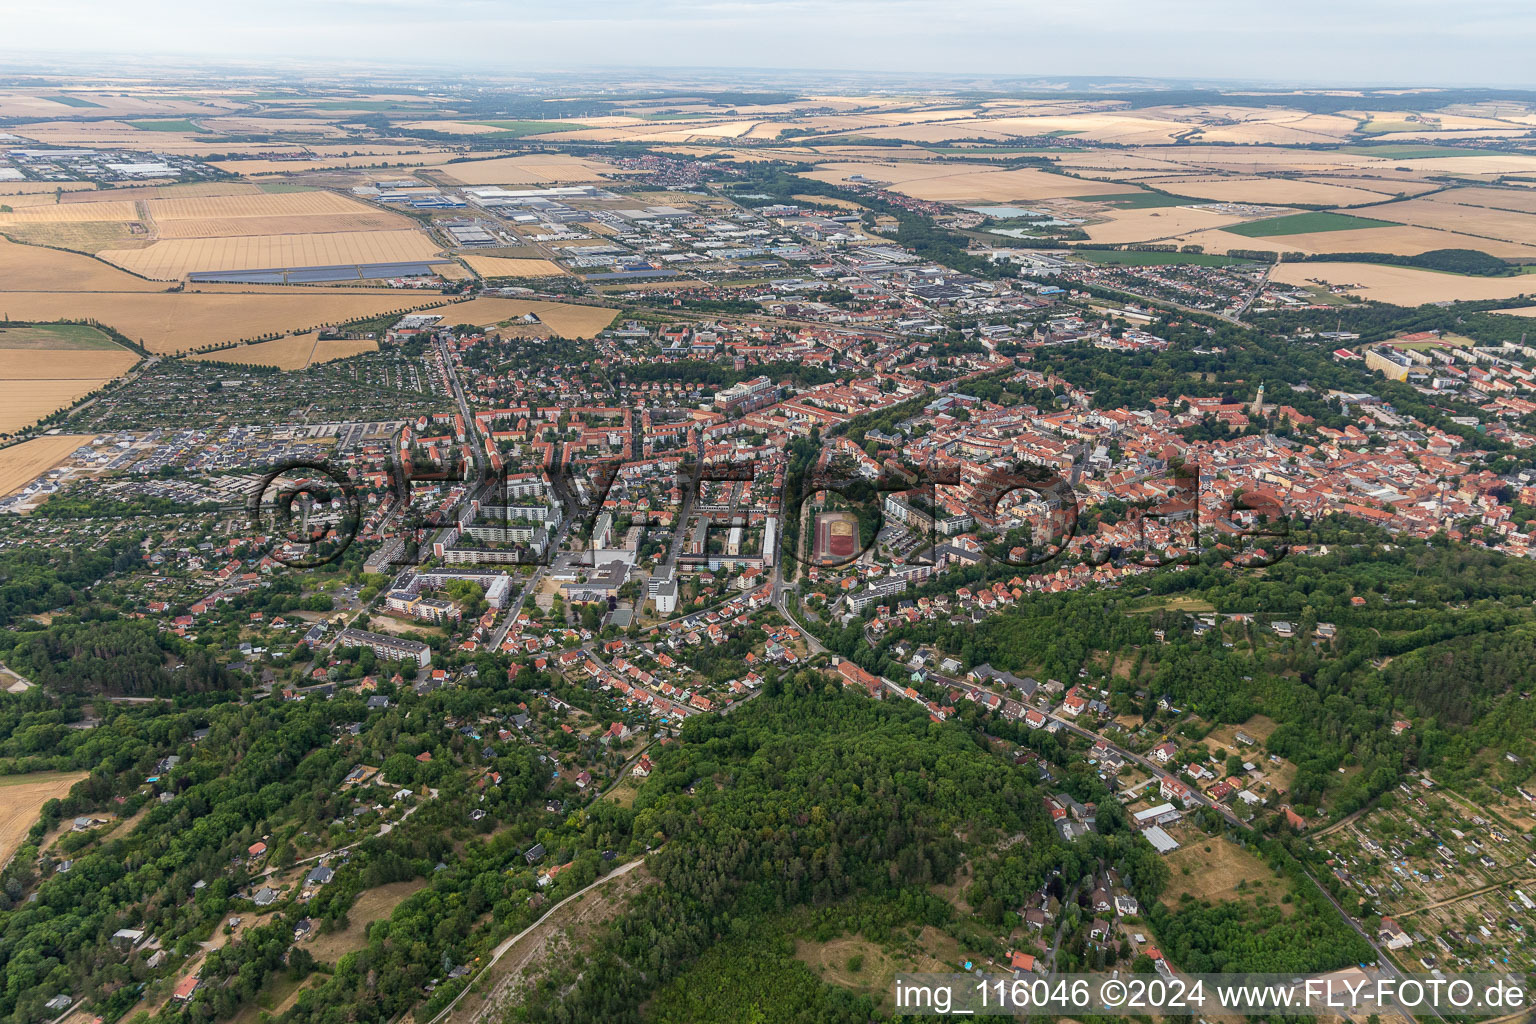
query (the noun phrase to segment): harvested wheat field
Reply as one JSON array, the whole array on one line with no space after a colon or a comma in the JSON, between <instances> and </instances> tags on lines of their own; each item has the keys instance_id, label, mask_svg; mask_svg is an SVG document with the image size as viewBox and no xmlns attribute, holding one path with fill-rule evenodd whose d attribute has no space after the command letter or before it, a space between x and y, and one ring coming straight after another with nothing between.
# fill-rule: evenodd
<instances>
[{"instance_id":1,"label":"harvested wheat field","mask_svg":"<svg viewBox=\"0 0 1536 1024\"><path fill-rule=\"evenodd\" d=\"M84 204L60 204L13 207L10 213L0 213L0 232L19 242L58 247L90 253L109 247L129 247L148 239L135 203L118 200Z\"/></svg>"},{"instance_id":2,"label":"harvested wheat field","mask_svg":"<svg viewBox=\"0 0 1536 1024\"><path fill-rule=\"evenodd\" d=\"M1169 177L1194 177L1190 168L1177 162L1146 157L1140 151L1095 149L1077 153L1064 153L1058 157L1053 157L1053 162L1063 169L1086 173L1093 177L1143 177L1157 175Z\"/></svg>"},{"instance_id":3,"label":"harvested wheat field","mask_svg":"<svg viewBox=\"0 0 1536 1024\"><path fill-rule=\"evenodd\" d=\"M297 159L277 160L258 158L212 161L213 165L231 173L253 177L333 169L389 167L393 171L399 170L401 176L407 174L405 167L437 166L446 163L457 155L451 151L408 154L391 153L372 155L323 157L311 159Z\"/></svg>"},{"instance_id":4,"label":"harvested wheat field","mask_svg":"<svg viewBox=\"0 0 1536 1024\"><path fill-rule=\"evenodd\" d=\"M1136 210L1112 210L1098 215L1110 218L1104 223L1083 226L1091 241L1114 244L1160 240L1193 231L1201 231L1241 222L1241 218L1205 210L1186 207L1162 207Z\"/></svg>"},{"instance_id":5,"label":"harvested wheat field","mask_svg":"<svg viewBox=\"0 0 1536 1024\"><path fill-rule=\"evenodd\" d=\"M1536 293L1536 276L1528 275L1503 278L1475 277L1410 268L1368 263L1291 263L1278 265L1269 276L1272 281L1300 285L1320 282L1335 286L1351 286L1349 292L1366 299L1406 306L1415 306L1431 302L1501 299Z\"/></svg>"},{"instance_id":6,"label":"harvested wheat field","mask_svg":"<svg viewBox=\"0 0 1536 1024\"><path fill-rule=\"evenodd\" d=\"M1298 204L1343 206L1379 202L1391 198L1393 194L1361 188L1295 179L1247 176L1189 179L1141 179L1143 183L1171 193L1214 201L1286 206Z\"/></svg>"},{"instance_id":7,"label":"harvested wheat field","mask_svg":"<svg viewBox=\"0 0 1536 1024\"><path fill-rule=\"evenodd\" d=\"M13 194L0 192L0 205L8 206L14 209L25 207L48 206L57 204L60 197L50 191Z\"/></svg>"},{"instance_id":8,"label":"harvested wheat field","mask_svg":"<svg viewBox=\"0 0 1536 1024\"><path fill-rule=\"evenodd\" d=\"M1473 248L1498 257L1536 260L1536 246L1477 238L1462 234L1406 225L1405 226L1316 232L1303 234L1251 238L1220 230L1196 232L1177 239L1182 244L1204 244L1208 252L1223 253L1233 249L1261 250L1275 252L1334 253L1377 252L1402 255L1414 255L1438 249Z\"/></svg>"},{"instance_id":9,"label":"harvested wheat field","mask_svg":"<svg viewBox=\"0 0 1536 1024\"><path fill-rule=\"evenodd\" d=\"M465 121L445 120L425 120L421 121L401 122L400 128L440 132L445 134L466 135L497 133L505 130L491 125Z\"/></svg>"},{"instance_id":10,"label":"harvested wheat field","mask_svg":"<svg viewBox=\"0 0 1536 1024\"><path fill-rule=\"evenodd\" d=\"M1489 155L1439 157L1393 161L1394 165L1404 166L1418 172L1437 174L1496 176L1510 174L1530 175L1536 172L1536 155L1510 153Z\"/></svg>"},{"instance_id":11,"label":"harvested wheat field","mask_svg":"<svg viewBox=\"0 0 1536 1024\"><path fill-rule=\"evenodd\" d=\"M42 436L0 449L0 498L13 493L62 462L73 452L91 439L90 435L59 435ZM0 811L0 848L5 848L5 852L0 852L0 862L8 858L12 848L4 847L4 811ZM0 806L5 806L12 795L12 790L2 789L13 776L0 776L0 792L5 792L5 799L0 799Z\"/></svg>"},{"instance_id":12,"label":"harvested wheat field","mask_svg":"<svg viewBox=\"0 0 1536 1024\"><path fill-rule=\"evenodd\" d=\"M284 294L272 292L238 293L204 292L166 293L81 293L19 292L0 294L0 303L11 318L32 321L86 319L108 324L156 354L171 354L262 335L309 331L328 325L395 312L402 313L443 302L440 295L403 295L397 291L381 289L371 293L305 289Z\"/></svg>"},{"instance_id":13,"label":"harvested wheat field","mask_svg":"<svg viewBox=\"0 0 1536 1024\"><path fill-rule=\"evenodd\" d=\"M619 172L610 165L595 160L558 154L534 154L523 156L468 161L437 168L435 172L463 185L537 184L559 182L596 182Z\"/></svg>"},{"instance_id":14,"label":"harvested wheat field","mask_svg":"<svg viewBox=\"0 0 1536 1024\"><path fill-rule=\"evenodd\" d=\"M892 189L917 199L950 202L968 201L1001 202L1126 193L1139 190L1127 185L1079 179L1032 169L1010 170L987 168L982 165L932 162L915 162L896 165L869 163L841 163L821 165L805 177L833 184L846 184L857 175L869 180L889 182Z\"/></svg>"},{"instance_id":15,"label":"harvested wheat field","mask_svg":"<svg viewBox=\"0 0 1536 1024\"><path fill-rule=\"evenodd\" d=\"M563 275L567 272L558 265L548 260L540 259L510 258L464 254L463 259L479 275L486 278L499 277L539 277Z\"/></svg>"},{"instance_id":16,"label":"harvested wheat field","mask_svg":"<svg viewBox=\"0 0 1536 1024\"><path fill-rule=\"evenodd\" d=\"M35 423L38 419L68 406L131 368L140 358L95 329L85 325L47 325L35 327L0 328L0 418L0 432L13 432Z\"/></svg>"},{"instance_id":17,"label":"harvested wheat field","mask_svg":"<svg viewBox=\"0 0 1536 1024\"><path fill-rule=\"evenodd\" d=\"M84 772L45 772L0 777L0 869L8 864L40 815L42 806L49 800L66 796L74 784L89 776ZM0 460L4 460L7 454L14 449L0 450Z\"/></svg>"},{"instance_id":18,"label":"harvested wheat field","mask_svg":"<svg viewBox=\"0 0 1536 1024\"><path fill-rule=\"evenodd\" d=\"M190 238L161 240L141 249L112 249L100 251L101 258L141 275L160 280L178 280L190 273L202 271L227 271L295 267L333 266L366 263L408 262L436 257L440 249L419 230L346 231L322 234L258 235L230 238Z\"/></svg>"},{"instance_id":19,"label":"harvested wheat field","mask_svg":"<svg viewBox=\"0 0 1536 1024\"><path fill-rule=\"evenodd\" d=\"M414 226L410 219L331 192L319 190L222 196L151 199L146 204L157 237L167 239L290 234L313 234L384 230L411 230Z\"/></svg>"},{"instance_id":20,"label":"harvested wheat field","mask_svg":"<svg viewBox=\"0 0 1536 1024\"><path fill-rule=\"evenodd\" d=\"M857 211L865 210L865 207L851 200L834 197L827 197L805 194L791 195L792 200L813 206L832 207L848 210Z\"/></svg>"},{"instance_id":21,"label":"harvested wheat field","mask_svg":"<svg viewBox=\"0 0 1536 1024\"><path fill-rule=\"evenodd\" d=\"M191 359L201 361L213 361L249 365L271 366L283 370L292 370L378 350L377 341L362 339L319 340L317 331L271 341L191 355Z\"/></svg>"},{"instance_id":22,"label":"harvested wheat field","mask_svg":"<svg viewBox=\"0 0 1536 1024\"><path fill-rule=\"evenodd\" d=\"M443 314L443 323L451 325L466 323L488 328L533 312L553 335L576 339L591 338L611 324L618 311L611 308L570 304L548 301L493 298L478 298L432 311Z\"/></svg>"},{"instance_id":23,"label":"harvested wheat field","mask_svg":"<svg viewBox=\"0 0 1536 1024\"><path fill-rule=\"evenodd\" d=\"M0 213L0 227L6 227L45 223L69 223L85 221L134 221L138 219L138 212L133 202L117 199L93 203L66 203L49 206L20 208L8 213Z\"/></svg>"},{"instance_id":24,"label":"harvested wheat field","mask_svg":"<svg viewBox=\"0 0 1536 1024\"><path fill-rule=\"evenodd\" d=\"M1468 187L1450 190L1425 197L1427 202L1482 207L1494 210L1504 210L1536 215L1536 189Z\"/></svg>"},{"instance_id":25,"label":"harvested wheat field","mask_svg":"<svg viewBox=\"0 0 1536 1024\"><path fill-rule=\"evenodd\" d=\"M1370 216L1416 226L1454 232L1468 236L1464 248L1481 248L1476 243L1479 238L1536 245L1536 215L1511 210L1436 201L1430 197L1402 201L1372 208Z\"/></svg>"},{"instance_id":26,"label":"harvested wheat field","mask_svg":"<svg viewBox=\"0 0 1536 1024\"><path fill-rule=\"evenodd\" d=\"M80 400L108 382L111 378L93 380L77 379L47 380L36 379L0 380L0 435L14 434L33 426L45 417L69 409Z\"/></svg>"},{"instance_id":27,"label":"harvested wheat field","mask_svg":"<svg viewBox=\"0 0 1536 1024\"><path fill-rule=\"evenodd\" d=\"M1334 115L1308 114L1286 111L1275 115L1267 112L1238 125L1213 125L1202 127L1197 137L1200 142L1242 144L1298 144L1338 142L1355 130L1355 122L1351 119ZM1255 117L1251 110L1245 115L1232 108L1237 117Z\"/></svg>"},{"instance_id":28,"label":"harvested wheat field","mask_svg":"<svg viewBox=\"0 0 1536 1024\"><path fill-rule=\"evenodd\" d=\"M4 293L11 291L40 291L57 290L71 292L122 291L162 291L165 285L139 278L90 256L38 246L18 244L0 236L0 319L7 319Z\"/></svg>"},{"instance_id":29,"label":"harvested wheat field","mask_svg":"<svg viewBox=\"0 0 1536 1024\"><path fill-rule=\"evenodd\" d=\"M201 197L232 196L262 194L261 187L252 183L232 181L208 181L156 186L123 187L110 189L65 193L61 198L61 202L67 204L86 202L156 200Z\"/></svg>"},{"instance_id":30,"label":"harvested wheat field","mask_svg":"<svg viewBox=\"0 0 1536 1024\"><path fill-rule=\"evenodd\" d=\"M1405 163L1380 157L1334 150L1308 150L1258 146L1204 146L1193 144L1175 147L1151 147L1138 151L1143 158L1158 159L1190 168L1219 168L1251 174L1279 171L1294 172L1308 171L1317 172L1357 169L1384 170Z\"/></svg>"},{"instance_id":31,"label":"harvested wheat field","mask_svg":"<svg viewBox=\"0 0 1536 1024\"><path fill-rule=\"evenodd\" d=\"M51 199L56 192L70 193L75 191L92 192L97 191L96 186L89 182L0 181L0 196L7 196L37 194L47 194ZM9 204L9 200L0 199L0 203Z\"/></svg>"}]
</instances>

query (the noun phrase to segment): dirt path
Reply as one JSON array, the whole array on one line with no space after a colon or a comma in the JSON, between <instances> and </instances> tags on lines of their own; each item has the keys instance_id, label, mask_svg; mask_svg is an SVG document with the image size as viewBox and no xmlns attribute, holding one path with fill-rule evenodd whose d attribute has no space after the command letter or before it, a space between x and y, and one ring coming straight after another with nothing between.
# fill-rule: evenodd
<instances>
[{"instance_id":1,"label":"dirt path","mask_svg":"<svg viewBox=\"0 0 1536 1024\"><path fill-rule=\"evenodd\" d=\"M523 977L529 967L535 965L560 932L571 925L592 921L618 906L614 899L593 900L579 906L571 905L596 888L609 886L644 865L643 860L636 860L625 864L554 905L534 923L515 935L498 944L474 981L460 992L448 1006L426 1024L474 1024L494 1011ZM499 965L502 975L478 1005L464 1007L459 1013L460 1003L478 983L497 971ZM638 877L629 885L620 888L625 891L644 883Z\"/></svg>"},{"instance_id":2,"label":"dirt path","mask_svg":"<svg viewBox=\"0 0 1536 1024\"><path fill-rule=\"evenodd\" d=\"M1309 839L1316 839L1328 835L1345 827L1358 819L1366 813L1367 809L1361 809L1332 824L1310 834Z\"/></svg>"},{"instance_id":3,"label":"dirt path","mask_svg":"<svg viewBox=\"0 0 1536 1024\"><path fill-rule=\"evenodd\" d=\"M1399 913L1395 915L1396 919L1401 919L1416 914L1422 913L1478 896L1509 886L1529 885L1536 883L1536 879L1511 879L1463 893L1417 908Z\"/></svg>"}]
</instances>

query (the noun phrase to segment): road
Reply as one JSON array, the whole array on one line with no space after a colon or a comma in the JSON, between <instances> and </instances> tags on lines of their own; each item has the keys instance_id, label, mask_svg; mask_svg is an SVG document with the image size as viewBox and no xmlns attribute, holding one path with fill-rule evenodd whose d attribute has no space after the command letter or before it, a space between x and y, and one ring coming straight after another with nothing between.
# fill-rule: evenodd
<instances>
[{"instance_id":1,"label":"road","mask_svg":"<svg viewBox=\"0 0 1536 1024\"><path fill-rule=\"evenodd\" d=\"M1400 980L1404 977L1403 973L1378 944L1373 936L1369 935L1344 909L1334 897L1327 887L1321 884L1308 868L1303 864L1303 869L1308 877L1341 916L1361 938L1369 944L1375 953L1379 967L1389 977ZM1438 1009L1431 1005L1430 1010L1441 1021L1446 1020ZM1409 1019L1414 1016L1394 1003L1394 1008Z\"/></svg>"},{"instance_id":2,"label":"road","mask_svg":"<svg viewBox=\"0 0 1536 1024\"><path fill-rule=\"evenodd\" d=\"M308 863L320 861L351 850L372 839L387 835L396 827L404 823L423 803L417 803L406 809L398 821L381 823L378 831L358 839L348 844L295 860L292 864L281 867L269 865L259 875L253 876L257 879L264 879L274 874L289 870L293 867ZM436 798L438 790L430 790L431 798Z\"/></svg>"},{"instance_id":3,"label":"road","mask_svg":"<svg viewBox=\"0 0 1536 1024\"><path fill-rule=\"evenodd\" d=\"M615 789L626 781L633 766L656 744L652 741L628 758L620 768L615 778L602 791L598 793L596 799L600 800L606 797Z\"/></svg>"},{"instance_id":4,"label":"road","mask_svg":"<svg viewBox=\"0 0 1536 1024\"><path fill-rule=\"evenodd\" d=\"M792 584L788 587L784 584L780 569L776 565L773 580L773 605L785 619L789 623L799 630L807 645L808 657L828 652L813 633L794 617L789 608L785 595L787 589L792 589Z\"/></svg>"},{"instance_id":5,"label":"road","mask_svg":"<svg viewBox=\"0 0 1536 1024\"><path fill-rule=\"evenodd\" d=\"M516 600L510 606L501 624L493 636L490 646L490 650L499 650L526 603L541 583L549 567L545 562L552 561L555 554L564 542L575 519L574 515L565 515L559 529L549 542L546 561L540 563L521 589Z\"/></svg>"},{"instance_id":6,"label":"road","mask_svg":"<svg viewBox=\"0 0 1536 1024\"><path fill-rule=\"evenodd\" d=\"M1241 323L1242 318L1251 307L1253 303L1263 292L1274 265L1266 264L1258 281L1240 308L1228 318L1235 323Z\"/></svg>"},{"instance_id":7,"label":"road","mask_svg":"<svg viewBox=\"0 0 1536 1024\"><path fill-rule=\"evenodd\" d=\"M558 902L522 931L500 943L493 951L490 958L477 974L481 976L495 966L498 961L520 941L536 929L550 916L572 901L577 899L592 890L627 874L643 864L643 859L629 862ZM460 1001L472 988L473 984L467 984L442 1011L426 1024L439 1024L452 1013Z\"/></svg>"},{"instance_id":8,"label":"road","mask_svg":"<svg viewBox=\"0 0 1536 1024\"><path fill-rule=\"evenodd\" d=\"M485 458L483 442L458 378L450 352L442 338L438 336L436 344L452 394L464 423L466 442L470 449L475 468L475 475L473 479L477 482L485 479ZM476 492L473 486L469 492L472 496Z\"/></svg>"},{"instance_id":9,"label":"road","mask_svg":"<svg viewBox=\"0 0 1536 1024\"><path fill-rule=\"evenodd\" d=\"M1155 777L1172 776L1167 769L1138 754L1125 749L1103 735L1079 725L1073 720L1050 711L1040 710L1047 720L1058 723L1061 728L1084 738L1103 743L1122 757L1143 767ZM1232 825L1244 828L1249 826L1227 808L1211 800L1194 788L1190 786L1191 799L1185 802L1213 809ZM967 689L972 688L975 684L929 670L929 677L953 686ZM1015 701L1007 701L1020 707L1027 707Z\"/></svg>"},{"instance_id":10,"label":"road","mask_svg":"<svg viewBox=\"0 0 1536 1024\"><path fill-rule=\"evenodd\" d=\"M1059 917L1054 935L1045 960L1045 967L1044 974L1049 975L1054 973L1057 954L1068 915L1064 911ZM1082 885L1080 881L1075 883L1061 903L1062 910L1075 903Z\"/></svg>"}]
</instances>

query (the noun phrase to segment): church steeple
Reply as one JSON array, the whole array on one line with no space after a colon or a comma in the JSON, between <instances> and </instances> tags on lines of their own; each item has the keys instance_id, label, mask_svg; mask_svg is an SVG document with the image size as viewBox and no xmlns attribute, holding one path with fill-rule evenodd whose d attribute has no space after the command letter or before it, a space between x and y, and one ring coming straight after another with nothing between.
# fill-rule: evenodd
<instances>
[{"instance_id":1,"label":"church steeple","mask_svg":"<svg viewBox=\"0 0 1536 1024\"><path fill-rule=\"evenodd\" d=\"M1262 380L1257 391L1256 397L1250 406L1250 411L1253 417L1258 418L1264 417L1266 413L1265 396L1265 387Z\"/></svg>"}]
</instances>

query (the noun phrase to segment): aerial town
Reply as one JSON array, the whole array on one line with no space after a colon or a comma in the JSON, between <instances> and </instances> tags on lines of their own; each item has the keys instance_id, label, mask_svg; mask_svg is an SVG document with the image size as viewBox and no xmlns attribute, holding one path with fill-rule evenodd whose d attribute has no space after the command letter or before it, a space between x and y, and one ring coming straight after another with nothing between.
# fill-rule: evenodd
<instances>
[{"instance_id":1,"label":"aerial town","mask_svg":"<svg viewBox=\"0 0 1536 1024\"><path fill-rule=\"evenodd\" d=\"M1139 979L1188 986L1221 974L1388 980L1476 978L1497 992L1536 980L1536 342L1526 338L1536 307L1536 92L1117 92L722 83L665 77L596 93L578 75L537 89L404 75L289 79L231 70L209 80L20 73L0 84L0 876L0 1022L61 1024L499 1024L503 1021L874 1021L900 1015L907 984ZM1336 1020L1445 1020L1441 1007L1385 997ZM1072 1014L1109 1022L1164 1012L1098 1002ZM1490 1005L1463 1019L1528 1020Z\"/></svg>"}]
</instances>

